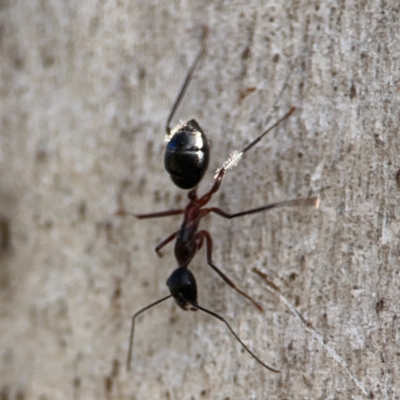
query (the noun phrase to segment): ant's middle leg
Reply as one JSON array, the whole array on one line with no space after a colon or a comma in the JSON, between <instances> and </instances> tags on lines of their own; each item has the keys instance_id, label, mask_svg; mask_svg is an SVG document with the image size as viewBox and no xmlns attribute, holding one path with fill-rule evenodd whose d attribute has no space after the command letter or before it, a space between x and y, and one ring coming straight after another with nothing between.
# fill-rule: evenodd
<instances>
[{"instance_id":1,"label":"ant's middle leg","mask_svg":"<svg viewBox=\"0 0 400 400\"><path fill-rule=\"evenodd\" d=\"M118 208L115 212L114 215L116 216L123 217L127 215L132 216L139 219L156 218L170 216L179 215L184 213L184 209L175 209L158 212L153 213L139 214L125 210L123 204L123 196L122 189L117 195L117 200Z\"/></svg>"},{"instance_id":2,"label":"ant's middle leg","mask_svg":"<svg viewBox=\"0 0 400 400\"><path fill-rule=\"evenodd\" d=\"M241 290L221 271L213 264L212 257L212 252L213 242L211 236L208 231L204 230L200 230L197 235L198 242L201 246L204 237L206 241L207 251L207 261L210 266L226 283L240 294L252 302L256 306L259 311L263 311L263 308L251 297L247 294Z\"/></svg>"},{"instance_id":3,"label":"ant's middle leg","mask_svg":"<svg viewBox=\"0 0 400 400\"><path fill-rule=\"evenodd\" d=\"M161 212L145 214L138 214L132 213L121 209L117 211L116 215L121 216L130 215L140 219L158 218L161 217L179 215L184 213L184 209L173 210L169 210ZM176 231L161 242L156 246L155 250L157 254L161 259L162 255L160 251L164 246L170 242L175 239L179 231Z\"/></svg>"},{"instance_id":4,"label":"ant's middle leg","mask_svg":"<svg viewBox=\"0 0 400 400\"><path fill-rule=\"evenodd\" d=\"M160 212L144 214L138 214L126 211L122 209L119 209L116 213L116 215L121 216L123 216L128 215L133 216L139 219L143 219L156 218L170 216L179 215L184 213L184 209L169 210Z\"/></svg>"},{"instance_id":5,"label":"ant's middle leg","mask_svg":"<svg viewBox=\"0 0 400 400\"><path fill-rule=\"evenodd\" d=\"M119 209L116 213L116 215L121 216L130 215L140 219L158 218L161 217L179 215L184 213L184 209L170 210L161 212L145 214L137 214L123 210L124 209ZM175 239L179 232L180 231L176 231L156 246L155 250L157 254L161 259L162 255L160 251L164 246L170 242Z\"/></svg>"},{"instance_id":6,"label":"ant's middle leg","mask_svg":"<svg viewBox=\"0 0 400 400\"><path fill-rule=\"evenodd\" d=\"M307 206L311 206L317 208L319 207L320 199L319 195L315 197L290 200L276 203L267 204L267 205L248 210L236 213L231 214L226 212L218 207L214 207L206 208L202 209L202 217L206 215L211 212L215 213L220 216L229 219L240 217L246 215L271 210L276 208L287 207Z\"/></svg>"}]
</instances>

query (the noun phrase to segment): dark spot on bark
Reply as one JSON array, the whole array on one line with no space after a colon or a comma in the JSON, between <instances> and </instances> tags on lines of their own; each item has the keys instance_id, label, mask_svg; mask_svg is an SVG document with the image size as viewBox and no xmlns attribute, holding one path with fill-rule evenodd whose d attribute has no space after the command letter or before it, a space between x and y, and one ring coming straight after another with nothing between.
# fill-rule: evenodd
<instances>
[{"instance_id":1,"label":"dark spot on bark","mask_svg":"<svg viewBox=\"0 0 400 400\"><path fill-rule=\"evenodd\" d=\"M46 54L46 52L43 52L42 57L42 65L45 69L50 68L54 65L55 61L55 57L51 54Z\"/></svg>"},{"instance_id":2,"label":"dark spot on bark","mask_svg":"<svg viewBox=\"0 0 400 400\"><path fill-rule=\"evenodd\" d=\"M118 300L121 296L122 291L121 288L121 284L120 280L118 280L112 296L112 301L114 302Z\"/></svg>"},{"instance_id":3,"label":"dark spot on bark","mask_svg":"<svg viewBox=\"0 0 400 400\"><path fill-rule=\"evenodd\" d=\"M138 75L139 80L144 80L146 76L146 69L143 67L142 66L139 70Z\"/></svg>"},{"instance_id":4,"label":"dark spot on bark","mask_svg":"<svg viewBox=\"0 0 400 400\"><path fill-rule=\"evenodd\" d=\"M142 287L146 288L150 286L149 282L145 280L146 281L142 281Z\"/></svg>"},{"instance_id":5,"label":"dark spot on bark","mask_svg":"<svg viewBox=\"0 0 400 400\"><path fill-rule=\"evenodd\" d=\"M39 147L36 152L36 160L39 162L44 162L46 161L48 157L48 153L46 149L43 146L39 146Z\"/></svg>"},{"instance_id":6,"label":"dark spot on bark","mask_svg":"<svg viewBox=\"0 0 400 400\"><path fill-rule=\"evenodd\" d=\"M120 369L120 363L118 359L114 359L113 362L111 374L112 377L114 378L118 376Z\"/></svg>"},{"instance_id":7,"label":"dark spot on bark","mask_svg":"<svg viewBox=\"0 0 400 400\"><path fill-rule=\"evenodd\" d=\"M20 70L19 71L23 69L25 65L25 61L24 61L23 57L15 57L13 60L13 65L16 70Z\"/></svg>"},{"instance_id":8,"label":"dark spot on bark","mask_svg":"<svg viewBox=\"0 0 400 400\"><path fill-rule=\"evenodd\" d=\"M5 216L0 216L0 252L4 252L8 251L11 247L11 232L10 223L8 219L9 218L3 217Z\"/></svg>"},{"instance_id":9,"label":"dark spot on bark","mask_svg":"<svg viewBox=\"0 0 400 400\"><path fill-rule=\"evenodd\" d=\"M78 206L78 215L80 219L84 219L86 216L87 210L87 206L85 201L81 201L79 205Z\"/></svg>"},{"instance_id":10,"label":"dark spot on bark","mask_svg":"<svg viewBox=\"0 0 400 400\"><path fill-rule=\"evenodd\" d=\"M248 58L249 58L250 54L250 47L248 46L246 46L242 53L241 59L242 58L244 60Z\"/></svg>"},{"instance_id":11,"label":"dark spot on bark","mask_svg":"<svg viewBox=\"0 0 400 400\"><path fill-rule=\"evenodd\" d=\"M77 389L79 389L81 385L81 379L79 377L75 377L73 381L73 386Z\"/></svg>"},{"instance_id":12,"label":"dark spot on bark","mask_svg":"<svg viewBox=\"0 0 400 400\"><path fill-rule=\"evenodd\" d=\"M15 398L17 400L24 400L25 398L25 394L21 391L17 391Z\"/></svg>"},{"instance_id":13,"label":"dark spot on bark","mask_svg":"<svg viewBox=\"0 0 400 400\"><path fill-rule=\"evenodd\" d=\"M9 400L9 391L7 386L6 386L4 387L3 387L0 393L0 400Z\"/></svg>"},{"instance_id":14,"label":"dark spot on bark","mask_svg":"<svg viewBox=\"0 0 400 400\"><path fill-rule=\"evenodd\" d=\"M354 84L352 84L350 90L350 99L354 99L352 98L356 97L357 93L356 89Z\"/></svg>"},{"instance_id":15,"label":"dark spot on bark","mask_svg":"<svg viewBox=\"0 0 400 400\"><path fill-rule=\"evenodd\" d=\"M397 188L400 189L400 169L399 169L396 175L396 180Z\"/></svg>"},{"instance_id":16,"label":"dark spot on bark","mask_svg":"<svg viewBox=\"0 0 400 400\"><path fill-rule=\"evenodd\" d=\"M381 312L384 308L385 304L384 299L380 299L376 304L376 311L377 313Z\"/></svg>"},{"instance_id":17,"label":"dark spot on bark","mask_svg":"<svg viewBox=\"0 0 400 400\"><path fill-rule=\"evenodd\" d=\"M0 0L0 10L4 10L8 8L9 6L9 0Z\"/></svg>"},{"instance_id":18,"label":"dark spot on bark","mask_svg":"<svg viewBox=\"0 0 400 400\"><path fill-rule=\"evenodd\" d=\"M104 384L105 390L108 394L109 393L112 391L113 381L111 377L110 376L106 376L104 379Z\"/></svg>"}]
</instances>

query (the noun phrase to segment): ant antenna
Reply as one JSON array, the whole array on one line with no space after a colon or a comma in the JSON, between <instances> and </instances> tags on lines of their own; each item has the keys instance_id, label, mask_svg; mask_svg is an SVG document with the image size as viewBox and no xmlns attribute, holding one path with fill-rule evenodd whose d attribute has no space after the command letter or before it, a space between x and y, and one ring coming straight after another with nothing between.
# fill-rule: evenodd
<instances>
[{"instance_id":1,"label":"ant antenna","mask_svg":"<svg viewBox=\"0 0 400 400\"><path fill-rule=\"evenodd\" d=\"M259 359L242 341L239 337L234 331L228 322L221 316L192 302L186 300L191 306L208 314L225 323L228 328L237 340L248 353L260 364L265 368L273 372L277 373L281 372L269 366Z\"/></svg>"},{"instance_id":2,"label":"ant antenna","mask_svg":"<svg viewBox=\"0 0 400 400\"><path fill-rule=\"evenodd\" d=\"M134 339L134 335L135 321L138 316L147 310L157 305L171 297L175 297L175 299L181 298L183 302L191 305L194 310L199 310L204 312L208 314L225 323L225 324L236 339L249 354L261 365L265 368L275 373L279 373L280 371L269 366L262 361L246 346L235 332L227 321L221 316L216 313L209 310L200 306L194 302L187 299L182 296L182 292L178 294L171 294L156 301L148 305L137 312L132 316L131 330L130 334L128 355L127 360L127 370L130 371L131 365L133 346Z\"/></svg>"},{"instance_id":3,"label":"ant antenna","mask_svg":"<svg viewBox=\"0 0 400 400\"><path fill-rule=\"evenodd\" d=\"M132 316L131 329L129 342L129 346L127 362L127 370L130 371L130 367L131 363L133 346L134 336L135 319L141 314L145 311L172 297L172 294L169 295L154 302L148 305L137 312Z\"/></svg>"},{"instance_id":4,"label":"ant antenna","mask_svg":"<svg viewBox=\"0 0 400 400\"><path fill-rule=\"evenodd\" d=\"M166 123L166 127L167 141L171 136L171 129L170 125L171 121L175 114L185 94L192 79L193 73L198 63L202 57L205 52L207 46L208 30L207 26L203 26L202 42L202 46L186 75L182 85L176 98L171 109L169 116Z\"/></svg>"}]
</instances>

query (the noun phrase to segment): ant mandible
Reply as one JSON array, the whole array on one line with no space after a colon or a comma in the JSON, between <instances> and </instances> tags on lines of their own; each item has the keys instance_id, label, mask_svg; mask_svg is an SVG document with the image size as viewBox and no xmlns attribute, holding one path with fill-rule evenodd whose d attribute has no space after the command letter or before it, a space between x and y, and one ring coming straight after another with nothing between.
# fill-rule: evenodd
<instances>
[{"instance_id":1,"label":"ant mandible","mask_svg":"<svg viewBox=\"0 0 400 400\"><path fill-rule=\"evenodd\" d=\"M246 346L223 317L211 311L200 306L197 301L197 284L194 276L187 268L196 253L206 241L207 261L209 265L229 286L248 299L262 312L262 307L251 297L236 286L212 261L213 240L208 230L198 230L200 220L210 213L214 213L224 218L230 219L286 206L312 206L318 208L319 202L319 197L304 198L274 203L233 214L228 213L217 207L203 208L219 189L225 173L236 165L242 156L254 146L266 135L294 112L294 106L280 119L239 152L234 152L217 172L214 177L214 182L210 190L201 197L197 197L197 186L206 172L209 162L210 150L208 140L198 123L193 119L172 129L170 124L189 86L194 71L206 49L208 30L204 28L201 48L187 74L173 105L166 123L166 138L168 142L165 153L164 162L165 168L170 175L173 182L181 189L190 189L188 195L189 203L185 209L179 209L147 214L140 214L130 213L120 209L117 215L132 215L139 219L157 218L184 214L183 222L179 230L175 232L158 244L155 249L158 255L160 250L170 242L176 239L174 252L179 267L171 274L166 283L170 291L169 295L158 300L141 309L132 316L127 365L127 369L130 370L133 345L135 322L136 318L145 311L172 297L183 310L202 311L224 322L232 334L249 354L264 367L273 372L280 372L262 361Z\"/></svg>"}]
</instances>

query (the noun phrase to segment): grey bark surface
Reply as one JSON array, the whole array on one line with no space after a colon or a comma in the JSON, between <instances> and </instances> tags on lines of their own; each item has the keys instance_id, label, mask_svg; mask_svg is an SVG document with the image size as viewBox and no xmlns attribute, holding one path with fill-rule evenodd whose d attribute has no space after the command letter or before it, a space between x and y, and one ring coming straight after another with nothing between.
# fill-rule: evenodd
<instances>
[{"instance_id":1,"label":"grey bark surface","mask_svg":"<svg viewBox=\"0 0 400 400\"><path fill-rule=\"evenodd\" d=\"M397 1L205 1L160 2L131 0L111 1L1 0L0 5L0 242L0 399L326 399L400 398L399 352L400 222L400 140L399 131L400 97L400 8ZM262 369L235 341L222 323L198 312L183 312L171 300L146 313L137 324L132 372L125 369L131 314L168 293L165 281L176 266L171 243L159 259L153 247L180 226L179 216L144 221L114 216L121 199L126 210L148 212L186 206L186 193L173 185L163 167L164 124L179 86L200 45L201 25L209 27L208 49L174 122L195 117L213 143L210 167L199 190L207 191L214 172L233 151L243 147L272 121L296 105L295 114L248 153L235 169L229 172L212 204L233 212L277 201L321 194L321 209L282 209L229 221L213 215L201 224L213 234L215 264L265 307L263 314L234 292L207 266L205 251L200 251L190 266L198 281L200 304L226 317L240 336L262 359L281 370L278 375ZM279 288L278 294L267 281Z\"/></svg>"}]
</instances>

